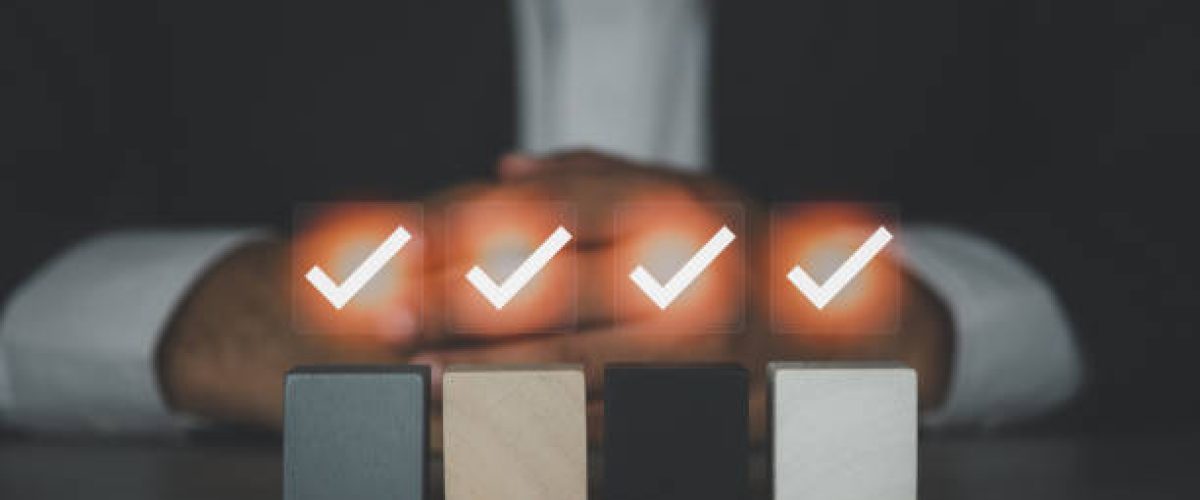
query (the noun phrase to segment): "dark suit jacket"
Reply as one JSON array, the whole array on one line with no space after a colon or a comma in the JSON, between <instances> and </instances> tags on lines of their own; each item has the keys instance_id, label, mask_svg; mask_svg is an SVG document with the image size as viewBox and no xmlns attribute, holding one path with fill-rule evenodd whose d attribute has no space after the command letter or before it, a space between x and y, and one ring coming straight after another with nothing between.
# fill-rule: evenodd
<instances>
[{"instance_id":1,"label":"dark suit jacket","mask_svg":"<svg viewBox=\"0 0 1200 500\"><path fill-rule=\"evenodd\" d=\"M1178 5L1127 0L815 0L782 2L726 1L713 3L715 169L766 200L847 199L898 202L906 218L957 224L996 239L1021 254L1052 281L1068 308L1094 367L1091 387L1074 417L1087 426L1129 428L1193 422L1200 414L1193 363L1200 336L1193 311L1198 305L1194 185L1187 174L1200 164L1200 26ZM505 2L356 1L332 3L300 0L243 2L19 0L0 14L4 99L0 114L0 195L5 233L0 288L4 293L56 250L89 232L127 225L286 224L294 202L354 197L406 198L464 179L487 175L497 155L514 146L514 89L509 11Z\"/></svg>"}]
</instances>

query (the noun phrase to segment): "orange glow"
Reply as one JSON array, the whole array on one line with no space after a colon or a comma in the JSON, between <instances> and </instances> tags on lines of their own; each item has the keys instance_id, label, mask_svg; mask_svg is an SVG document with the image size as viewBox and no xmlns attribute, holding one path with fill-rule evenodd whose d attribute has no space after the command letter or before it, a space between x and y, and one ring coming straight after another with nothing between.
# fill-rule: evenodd
<instances>
[{"instance_id":1,"label":"orange glow","mask_svg":"<svg viewBox=\"0 0 1200 500\"><path fill-rule=\"evenodd\" d=\"M306 333L387 337L415 332L419 329L422 309L421 267L425 242L420 208L416 205L395 203L352 203L348 204L312 205L310 213L299 214L292 249L292 271L288 274L293 298L293 318L298 331ZM336 309L303 277L312 266L318 265L340 284L398 225L402 225L412 234L412 239L340 311Z\"/></svg>"},{"instance_id":2,"label":"orange glow","mask_svg":"<svg viewBox=\"0 0 1200 500\"><path fill-rule=\"evenodd\" d=\"M823 309L817 309L786 277L794 266L799 265L809 273L817 283L823 283L881 224L896 235L899 229L885 216L858 205L823 203L777 207L772 214L770 272L772 330L780 334L853 335L892 333L895 329L899 316L902 275L894 260L896 241L892 241Z\"/></svg>"},{"instance_id":3,"label":"orange glow","mask_svg":"<svg viewBox=\"0 0 1200 500\"><path fill-rule=\"evenodd\" d=\"M615 218L616 234L620 235L614 253L614 314L616 320L650 320L662 334L729 333L741 330L744 318L746 279L744 257L748 236L745 232L741 207L730 204L704 204L688 201L679 201L668 203L630 203L618 208ZM643 266L660 283L665 284L724 224L737 236L688 287L666 309L660 309L628 276L638 265Z\"/></svg>"},{"instance_id":4,"label":"orange glow","mask_svg":"<svg viewBox=\"0 0 1200 500\"><path fill-rule=\"evenodd\" d=\"M475 203L456 206L450 211L447 228L447 264L443 278L445 283L447 324L454 333L489 335L556 332L574 330L576 318L576 260L574 239L554 256L545 267L499 311L488 301L464 277L471 268L478 265L497 283L501 283L560 225L572 233L576 233L573 214L568 205L555 203Z\"/></svg>"}]
</instances>

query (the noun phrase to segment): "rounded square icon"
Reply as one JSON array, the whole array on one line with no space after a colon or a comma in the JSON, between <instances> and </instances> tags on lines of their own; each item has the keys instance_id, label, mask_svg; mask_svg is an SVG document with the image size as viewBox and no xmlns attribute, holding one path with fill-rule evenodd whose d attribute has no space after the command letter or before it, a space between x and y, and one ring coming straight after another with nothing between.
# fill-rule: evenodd
<instances>
[{"instance_id":1,"label":"rounded square icon","mask_svg":"<svg viewBox=\"0 0 1200 500\"><path fill-rule=\"evenodd\" d=\"M744 325L746 279L745 260L748 237L745 228L743 208L737 204L716 203L669 202L665 203L633 203L618 205L614 215L614 322L645 322L664 334L713 333L729 333L741 331Z\"/></svg>"},{"instance_id":2,"label":"rounded square icon","mask_svg":"<svg viewBox=\"0 0 1200 500\"><path fill-rule=\"evenodd\" d=\"M446 213L446 252L442 278L445 287L444 304L447 330L457 334L492 335L561 332L573 330L576 324L576 290L575 215L572 205L552 202L477 202L452 205Z\"/></svg>"},{"instance_id":3,"label":"rounded square icon","mask_svg":"<svg viewBox=\"0 0 1200 500\"><path fill-rule=\"evenodd\" d=\"M288 280L291 291L293 324L297 332L341 336L371 336L391 339L415 336L420 331L423 306L423 259L426 246L422 208L419 204L384 202L345 202L297 204L293 212L293 235Z\"/></svg>"},{"instance_id":4,"label":"rounded square icon","mask_svg":"<svg viewBox=\"0 0 1200 500\"><path fill-rule=\"evenodd\" d=\"M777 333L828 336L852 336L890 334L897 329L902 305L903 273L896 259L898 219L889 207L880 205L845 203L798 203L777 205L772 210L769 273L772 330Z\"/></svg>"}]
</instances>

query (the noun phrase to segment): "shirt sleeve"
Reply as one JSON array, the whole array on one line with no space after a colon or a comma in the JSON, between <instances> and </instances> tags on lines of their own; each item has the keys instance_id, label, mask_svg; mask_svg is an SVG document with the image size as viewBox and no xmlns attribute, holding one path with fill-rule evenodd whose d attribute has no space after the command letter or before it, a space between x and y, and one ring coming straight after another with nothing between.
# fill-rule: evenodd
<instances>
[{"instance_id":1,"label":"shirt sleeve","mask_svg":"<svg viewBox=\"0 0 1200 500\"><path fill-rule=\"evenodd\" d=\"M923 424L932 427L992 427L1041 415L1061 407L1079 391L1084 374L1081 355L1063 308L1047 281L1013 254L985 239L950 228L928 226L911 228L904 233L904 249L901 255L909 271L933 290L948 306L956 336L948 398L941 407L923 415Z\"/></svg>"},{"instance_id":2,"label":"shirt sleeve","mask_svg":"<svg viewBox=\"0 0 1200 500\"><path fill-rule=\"evenodd\" d=\"M180 427L187 419L171 414L159 390L155 357L160 336L178 303L207 268L233 248L266 235L256 230L215 230L111 232L86 240L49 262L11 294L0 322L0 415L7 424L22 428L66 432L134 433L162 432Z\"/></svg>"}]
</instances>

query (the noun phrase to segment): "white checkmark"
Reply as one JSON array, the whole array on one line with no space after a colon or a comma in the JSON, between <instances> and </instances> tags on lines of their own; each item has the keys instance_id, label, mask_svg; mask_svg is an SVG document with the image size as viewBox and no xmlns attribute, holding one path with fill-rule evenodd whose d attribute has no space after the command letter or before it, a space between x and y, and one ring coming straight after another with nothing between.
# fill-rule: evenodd
<instances>
[{"instance_id":1,"label":"white checkmark","mask_svg":"<svg viewBox=\"0 0 1200 500\"><path fill-rule=\"evenodd\" d=\"M823 285L819 285L799 266L794 266L787 276L792 283L819 309L823 309L887 244L892 238L892 234L881 225L826 281Z\"/></svg>"},{"instance_id":2,"label":"white checkmark","mask_svg":"<svg viewBox=\"0 0 1200 500\"><path fill-rule=\"evenodd\" d=\"M478 266L474 266L464 277L498 310L502 309L537 273L541 271L558 252L572 239L572 235L560 225L544 242L505 279L503 284L498 285Z\"/></svg>"},{"instance_id":3,"label":"white checkmark","mask_svg":"<svg viewBox=\"0 0 1200 500\"><path fill-rule=\"evenodd\" d=\"M704 245L667 281L666 285L662 285L642 266L637 266L628 277L661 309L666 309L716 258L735 238L735 234L723 225L710 240Z\"/></svg>"},{"instance_id":4,"label":"white checkmark","mask_svg":"<svg viewBox=\"0 0 1200 500\"><path fill-rule=\"evenodd\" d=\"M319 266L315 265L307 272L305 276L315 289L320 293L338 310L342 309L406 244L411 238L410 233L402 226L398 226L379 247L374 250L347 278L341 285L336 284Z\"/></svg>"}]
</instances>

